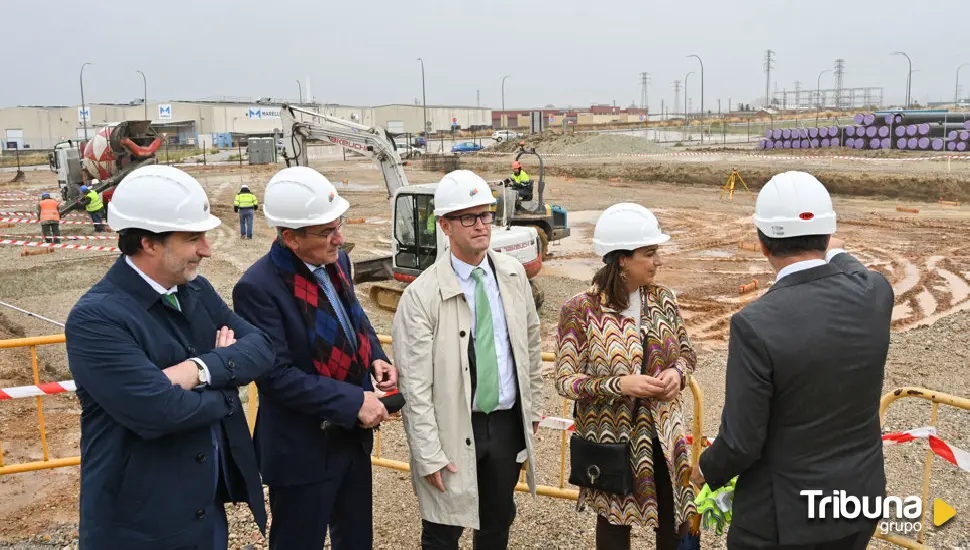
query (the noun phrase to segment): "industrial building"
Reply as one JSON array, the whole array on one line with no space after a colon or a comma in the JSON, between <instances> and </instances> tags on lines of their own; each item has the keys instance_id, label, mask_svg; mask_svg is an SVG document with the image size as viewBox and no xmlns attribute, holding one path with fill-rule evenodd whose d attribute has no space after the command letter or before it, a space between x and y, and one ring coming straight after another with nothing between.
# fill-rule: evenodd
<instances>
[{"instance_id":1,"label":"industrial building","mask_svg":"<svg viewBox=\"0 0 970 550\"><path fill-rule=\"evenodd\" d=\"M0 108L0 148L5 149L49 149L61 141L89 138L106 125L131 120L152 120L157 132L164 135L168 145L181 145L231 147L251 136L270 136L281 133L280 103L234 99L215 101L178 101L125 104L87 103L83 111L81 105L65 106L23 106ZM432 132L450 131L452 127L460 129L483 129L492 127L492 112L487 108L464 106L396 104L373 106L355 106L332 104L304 104L302 108L371 126L380 126L393 133L421 133L425 119Z\"/></svg>"}]
</instances>

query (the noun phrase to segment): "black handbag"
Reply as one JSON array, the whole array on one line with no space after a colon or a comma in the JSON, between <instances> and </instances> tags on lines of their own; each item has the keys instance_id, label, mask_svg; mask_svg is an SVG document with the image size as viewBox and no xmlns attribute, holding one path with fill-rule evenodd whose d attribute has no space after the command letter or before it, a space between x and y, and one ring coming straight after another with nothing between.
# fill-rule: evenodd
<instances>
[{"instance_id":1,"label":"black handbag","mask_svg":"<svg viewBox=\"0 0 970 550\"><path fill-rule=\"evenodd\" d=\"M609 493L625 496L632 494L634 486L634 477L631 462L631 453L628 441L622 441L614 443L600 443L587 440L574 432L570 440L570 470L569 483L577 486L600 490ZM647 364L647 355L644 353L640 371L644 374ZM633 410L635 416L639 403L639 399L635 399ZM574 402L573 415L575 419L576 406Z\"/></svg>"},{"instance_id":2,"label":"black handbag","mask_svg":"<svg viewBox=\"0 0 970 550\"><path fill-rule=\"evenodd\" d=\"M634 478L630 460L630 450L628 442L608 443L600 443L589 441L574 433L570 440L570 458L571 466L569 480L570 484L624 496L630 495L634 487Z\"/></svg>"}]
</instances>

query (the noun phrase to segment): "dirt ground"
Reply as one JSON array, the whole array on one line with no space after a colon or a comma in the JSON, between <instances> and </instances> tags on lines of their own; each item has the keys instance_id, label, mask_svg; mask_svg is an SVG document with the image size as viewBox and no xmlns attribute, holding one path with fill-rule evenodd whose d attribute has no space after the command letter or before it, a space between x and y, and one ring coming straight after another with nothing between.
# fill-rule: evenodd
<instances>
[{"instance_id":1,"label":"dirt ground","mask_svg":"<svg viewBox=\"0 0 970 550\"><path fill-rule=\"evenodd\" d=\"M553 245L537 281L547 295L541 314L544 350L553 351L559 305L586 287L599 262L592 252L591 233L599 212L615 202L632 201L651 207L672 239L662 250L664 262L658 280L676 292L699 358L696 376L704 394L704 434L716 436L723 396L729 316L763 293L774 278L765 258L738 245L755 243L752 196L739 187L732 200L718 198L732 162L654 161L633 158L601 160L561 158L547 162L545 201L567 207L572 236ZM883 391L916 386L966 397L970 395L967 361L970 345L970 207L940 205L938 190L959 201L970 195L970 177L964 174L910 172L873 174L835 165L819 174L833 192L841 236L850 252L888 277L896 293L892 342ZM78 467L2 476L0 484L0 548L71 548L76 544ZM117 256L112 253L66 250L24 258L18 246L0 246L0 300L63 323L76 300L105 273ZM253 241L240 240L231 199L244 182L259 197L275 168L223 168L191 169L207 189L214 213L225 223L209 234L214 256L203 264L202 272L231 305L231 289L246 268L265 253L275 234L257 214ZM346 225L345 237L356 244L351 258L365 259L386 254L390 248L390 210L380 174L370 162L359 159L318 164L352 205L350 217L363 217L366 223ZM573 502L518 494L512 548L593 548L594 516L575 512ZM381 548L418 548L420 521L407 474L375 468L375 546ZM931 547L967 547L970 541L970 499L965 490L968 475L937 456L929 498L942 498L957 510L957 517L941 529L926 528ZM0 441L4 465L42 459L34 399L0 402ZM50 457L77 455L79 406L72 394L43 398ZM885 450L890 495L919 495L927 443L921 440ZM57 187L52 174L38 171L16 186L0 186L0 211L30 211L39 192ZM885 432L928 426L930 405L923 400L905 399L890 407L885 419ZM559 486L561 431L540 431L537 465L541 484ZM58 333L59 327L0 307L0 339ZM32 383L29 350L0 350L0 389ZM970 412L941 406L938 422L940 436L955 446L970 450ZM38 348L41 381L69 379L63 345ZM265 544L246 512L238 507L231 512L232 548ZM382 456L407 461L407 450L400 421L382 428ZM771 173L798 167L796 162L766 162L742 169L747 183L755 193ZM491 180L504 178L511 157L476 157L463 162ZM357 292L378 333L389 334L392 315L369 302L366 283ZM563 417L563 402L554 391L551 364L546 364L545 414ZM36 223L0 229L0 235L39 234ZM408 169L411 183L434 182L442 175ZM635 529L634 547L651 548L652 533ZM724 538L704 533L703 548L723 548ZM63 226L64 234L94 235L90 226ZM757 291L740 296L739 285L758 282ZM920 209L918 214L897 212L899 205ZM693 400L688 394L683 403L689 418ZM114 245L111 241L81 241L77 244ZM907 197L906 203L885 197Z\"/></svg>"}]
</instances>

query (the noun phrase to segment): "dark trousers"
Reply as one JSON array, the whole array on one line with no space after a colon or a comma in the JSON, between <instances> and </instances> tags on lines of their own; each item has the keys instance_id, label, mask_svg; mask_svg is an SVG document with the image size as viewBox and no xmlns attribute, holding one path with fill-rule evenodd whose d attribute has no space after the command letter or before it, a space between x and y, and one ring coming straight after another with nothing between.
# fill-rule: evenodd
<instances>
[{"instance_id":1,"label":"dark trousers","mask_svg":"<svg viewBox=\"0 0 970 550\"><path fill-rule=\"evenodd\" d=\"M101 209L97 211L88 211L92 221L95 225L94 226L95 232L102 232L106 229L102 222L105 211L104 209Z\"/></svg>"},{"instance_id":2,"label":"dark trousers","mask_svg":"<svg viewBox=\"0 0 970 550\"><path fill-rule=\"evenodd\" d=\"M41 222L41 227L45 242L57 244L60 243L60 238L59 222L53 221Z\"/></svg>"},{"instance_id":3,"label":"dark trousers","mask_svg":"<svg viewBox=\"0 0 970 550\"><path fill-rule=\"evenodd\" d=\"M732 550L737 549L808 550L865 550L877 526L873 524L865 530L836 540L813 544L780 546L776 543L765 541L749 532L732 527L728 534L727 547Z\"/></svg>"},{"instance_id":4,"label":"dark trousers","mask_svg":"<svg viewBox=\"0 0 970 550\"><path fill-rule=\"evenodd\" d=\"M269 486L269 497L272 520L269 536L270 550L323 550L329 527L332 549L337 550L371 549L373 544L372 509L372 482L370 457L358 443L337 450L331 455L321 459L330 475L326 481L308 485L286 486Z\"/></svg>"},{"instance_id":5,"label":"dark trousers","mask_svg":"<svg viewBox=\"0 0 970 550\"><path fill-rule=\"evenodd\" d=\"M488 414L472 412L472 423L476 448L480 529L474 532L473 543L475 549L492 550L507 549L510 529L515 517L514 491L522 465L516 461L517 454L525 448L521 411L518 405L510 410L496 411ZM426 550L453 550L459 547L458 542L464 530L461 526L446 525L422 521L422 548Z\"/></svg>"},{"instance_id":6,"label":"dark trousers","mask_svg":"<svg viewBox=\"0 0 970 550\"><path fill-rule=\"evenodd\" d=\"M686 523L678 530L674 529L675 513L673 495L673 490L667 465L659 439L653 438L653 456L654 476L657 495L658 519L659 526L656 530L656 549L661 550L676 550L680 543L680 539L687 531ZM598 515L596 527L596 550L622 550L631 548L631 526L613 525L606 518Z\"/></svg>"},{"instance_id":7,"label":"dark trousers","mask_svg":"<svg viewBox=\"0 0 970 550\"><path fill-rule=\"evenodd\" d=\"M874 528L861 532L833 541L809 545L783 546L781 550L865 550L874 532Z\"/></svg>"}]
</instances>

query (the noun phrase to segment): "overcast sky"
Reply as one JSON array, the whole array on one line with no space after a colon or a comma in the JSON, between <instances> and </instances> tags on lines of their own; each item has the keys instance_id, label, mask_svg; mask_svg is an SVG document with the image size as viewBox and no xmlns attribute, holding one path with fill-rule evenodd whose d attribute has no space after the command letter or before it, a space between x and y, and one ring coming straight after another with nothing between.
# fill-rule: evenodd
<instances>
[{"instance_id":1,"label":"overcast sky","mask_svg":"<svg viewBox=\"0 0 970 550\"><path fill-rule=\"evenodd\" d=\"M361 1L296 0L215 2L175 0L144 2L55 0L51 2L21 1L0 3L0 34L4 47L0 85L0 106L80 104L79 72L83 62L95 63L84 70L85 99L89 102L127 102L142 97L142 81L136 70L145 71L150 100L187 100L227 96L296 98L308 75L314 100L359 105L410 103L421 97L421 67L416 58L425 59L427 103L476 105L476 91L480 89L482 106L500 108L502 75L506 75L505 104L509 108L617 103L623 107L640 100L639 72L650 72L650 109L658 113L661 99L672 105L672 82L693 70L688 91L696 111L700 100L700 68L688 54L700 54L705 64L705 107L716 112L717 100L754 102L765 93L763 58L768 47L777 53L771 84L792 90L797 79L804 89L814 89L819 71L832 68L836 57L846 59L844 86L882 86L888 103L904 100L907 65L905 58L888 54L901 49L913 60L912 98L921 102L953 99L957 66L970 62L970 36L966 31L967 0L932 0L921 3L898 0L742 0L616 1L564 0L383 0ZM963 90L970 90L970 69L962 70ZM834 85L830 72L822 77L822 88Z\"/></svg>"}]
</instances>

